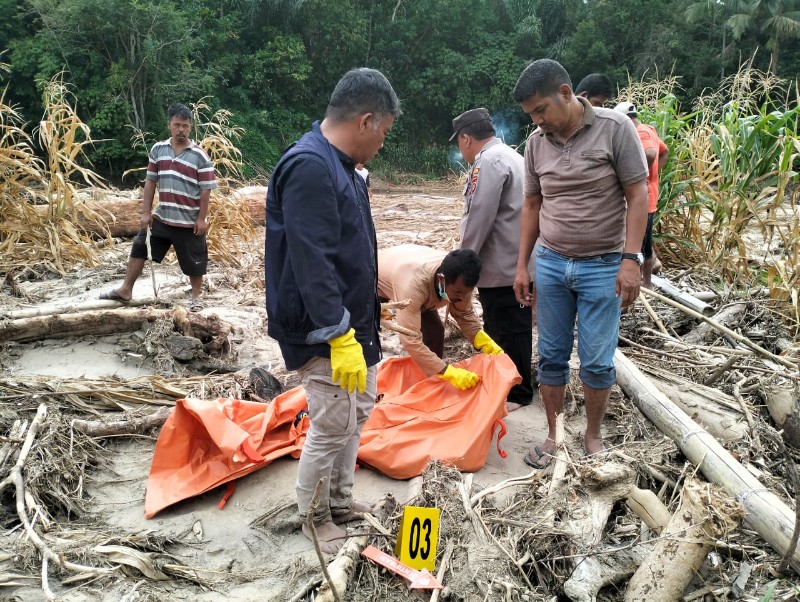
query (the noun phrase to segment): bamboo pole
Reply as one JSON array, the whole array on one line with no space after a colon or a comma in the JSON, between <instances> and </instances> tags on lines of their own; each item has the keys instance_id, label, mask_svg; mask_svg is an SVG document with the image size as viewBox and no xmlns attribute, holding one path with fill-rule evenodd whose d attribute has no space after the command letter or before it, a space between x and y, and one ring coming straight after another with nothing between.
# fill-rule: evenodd
<instances>
[{"instance_id":1,"label":"bamboo pole","mask_svg":"<svg viewBox=\"0 0 800 602\"><path fill-rule=\"evenodd\" d=\"M703 429L655 387L650 381L618 348L615 354L617 382L643 414L663 433L675 441L683 453L703 474L709 481L718 484L730 495L740 502L746 511L745 522L780 554L784 554L789 546L794 528L795 516L785 503L767 488L738 462L719 443L716 439ZM789 562L792 568L800 575L800 552L796 551Z\"/></svg>"},{"instance_id":2,"label":"bamboo pole","mask_svg":"<svg viewBox=\"0 0 800 602\"><path fill-rule=\"evenodd\" d=\"M652 274L652 284L661 290L666 296L691 309L704 315L709 316L713 314L714 310L712 306L691 294L683 291L674 286L669 280Z\"/></svg>"}]
</instances>

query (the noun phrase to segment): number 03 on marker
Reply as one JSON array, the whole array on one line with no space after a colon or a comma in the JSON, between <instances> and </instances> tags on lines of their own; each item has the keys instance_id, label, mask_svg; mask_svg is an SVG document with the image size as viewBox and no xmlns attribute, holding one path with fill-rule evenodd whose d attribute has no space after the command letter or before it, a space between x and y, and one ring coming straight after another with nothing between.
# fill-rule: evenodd
<instances>
[{"instance_id":1,"label":"number 03 on marker","mask_svg":"<svg viewBox=\"0 0 800 602\"><path fill-rule=\"evenodd\" d=\"M438 538L440 512L439 508L432 508L405 506L399 529L397 541L395 548L395 554L401 561L418 570L425 569L433 573L435 567L436 553Z\"/></svg>"}]
</instances>

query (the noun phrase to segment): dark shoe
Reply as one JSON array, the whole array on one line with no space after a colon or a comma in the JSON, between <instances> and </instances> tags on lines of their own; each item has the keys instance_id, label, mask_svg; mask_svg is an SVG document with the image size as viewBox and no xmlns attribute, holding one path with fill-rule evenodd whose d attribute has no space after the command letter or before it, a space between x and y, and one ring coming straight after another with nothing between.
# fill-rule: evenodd
<instances>
[{"instance_id":1,"label":"dark shoe","mask_svg":"<svg viewBox=\"0 0 800 602\"><path fill-rule=\"evenodd\" d=\"M283 387L278 379L262 367L257 367L250 370L249 378L255 394L262 399L266 400L270 400L283 392Z\"/></svg>"}]
</instances>

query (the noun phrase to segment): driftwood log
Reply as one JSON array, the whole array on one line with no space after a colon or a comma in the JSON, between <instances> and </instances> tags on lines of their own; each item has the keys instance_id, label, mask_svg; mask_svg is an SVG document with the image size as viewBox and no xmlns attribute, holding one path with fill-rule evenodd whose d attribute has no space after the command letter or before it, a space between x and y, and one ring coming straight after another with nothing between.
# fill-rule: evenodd
<instances>
[{"instance_id":1,"label":"driftwood log","mask_svg":"<svg viewBox=\"0 0 800 602\"><path fill-rule=\"evenodd\" d=\"M717 439L723 441L732 441L741 439L749 434L749 426L738 402L732 397L717 389L699 384L654 366L647 366L643 370L652 376L651 380L656 387L694 420L699 423Z\"/></svg>"},{"instance_id":2,"label":"driftwood log","mask_svg":"<svg viewBox=\"0 0 800 602\"><path fill-rule=\"evenodd\" d=\"M716 313L711 316L712 321L728 328L738 323L744 314L747 307L747 302L738 302L726 306ZM702 322L682 337L684 342L692 344L701 344L709 342L714 338L719 336L719 332L707 322Z\"/></svg>"},{"instance_id":3,"label":"driftwood log","mask_svg":"<svg viewBox=\"0 0 800 602\"><path fill-rule=\"evenodd\" d=\"M172 317L177 331L185 336L198 338L203 352L209 355L223 355L228 353L230 349L229 336L233 328L229 323L220 319L215 314L188 313L184 307L178 307L174 309L132 308L97 310L67 314L39 316L14 320L0 321L0 340L5 341L27 342L49 338L59 338L89 335L103 335L135 331L141 328L143 324L165 318Z\"/></svg>"},{"instance_id":4,"label":"driftwood log","mask_svg":"<svg viewBox=\"0 0 800 602\"><path fill-rule=\"evenodd\" d=\"M134 237L139 231L142 206L142 199L108 198L98 198L85 203L87 208L102 215L106 220L111 237ZM265 222L266 187L253 186L244 188L234 192L231 196L247 206L248 213L255 222L263 226ZM83 219L79 219L77 226L91 233L100 234L100 230L96 223ZM48 210L48 205L36 206L37 211L45 214ZM213 203L211 217L213 221Z\"/></svg>"},{"instance_id":5,"label":"driftwood log","mask_svg":"<svg viewBox=\"0 0 800 602\"><path fill-rule=\"evenodd\" d=\"M718 538L736 527L743 513L740 505L727 497L717 487L689 478L682 489L680 507L671 518L651 553L630 579L625 595L625 602L650 602L654 600L679 600L694 575L699 569Z\"/></svg>"},{"instance_id":6,"label":"driftwood log","mask_svg":"<svg viewBox=\"0 0 800 602\"><path fill-rule=\"evenodd\" d=\"M778 552L782 555L789 549L795 523L795 515L781 499L769 490L720 445L718 441L658 390L640 370L618 349L615 354L615 364L618 384L633 401L639 410L663 433L675 441L683 453L703 474L710 482L718 484L729 494L742 504L746 513L744 521ZM800 575L800 552L795 551L790 561L792 568Z\"/></svg>"},{"instance_id":7,"label":"driftwood log","mask_svg":"<svg viewBox=\"0 0 800 602\"><path fill-rule=\"evenodd\" d=\"M0 310L0 321L5 319L14 320L59 314L76 313L84 311L122 308L127 307L156 306L165 302L168 298L162 297L158 299L152 298L138 298L124 303L110 300L91 299L80 303L56 304L6 311Z\"/></svg>"},{"instance_id":8,"label":"driftwood log","mask_svg":"<svg viewBox=\"0 0 800 602\"><path fill-rule=\"evenodd\" d=\"M653 274L652 279L652 284L663 292L666 296L691 309L707 316L711 316L714 312L713 307L690 293L681 290L676 287L668 280Z\"/></svg>"},{"instance_id":9,"label":"driftwood log","mask_svg":"<svg viewBox=\"0 0 800 602\"><path fill-rule=\"evenodd\" d=\"M152 322L172 314L172 310L160 309L113 309L109 310L96 310L72 314L53 315L13 320L0 323L0 340L7 341L27 342L41 339L88 335L103 335L138 330L146 322Z\"/></svg>"},{"instance_id":10,"label":"driftwood log","mask_svg":"<svg viewBox=\"0 0 800 602\"><path fill-rule=\"evenodd\" d=\"M164 406L155 412L145 416L133 416L126 419L109 421L95 420L86 420L74 419L71 423L72 428L93 437L102 437L124 435L142 433L156 427L162 426L173 410L172 406Z\"/></svg>"}]
</instances>

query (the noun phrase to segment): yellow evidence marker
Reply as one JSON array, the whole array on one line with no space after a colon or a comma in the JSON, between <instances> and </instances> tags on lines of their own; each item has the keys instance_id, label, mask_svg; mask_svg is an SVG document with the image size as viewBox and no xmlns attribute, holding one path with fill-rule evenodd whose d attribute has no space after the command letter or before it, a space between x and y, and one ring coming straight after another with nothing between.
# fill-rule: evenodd
<instances>
[{"instance_id":1,"label":"yellow evidence marker","mask_svg":"<svg viewBox=\"0 0 800 602\"><path fill-rule=\"evenodd\" d=\"M394 552L400 561L418 570L425 569L434 572L439 529L440 509L410 506L405 506L399 527L397 541Z\"/></svg>"}]
</instances>

